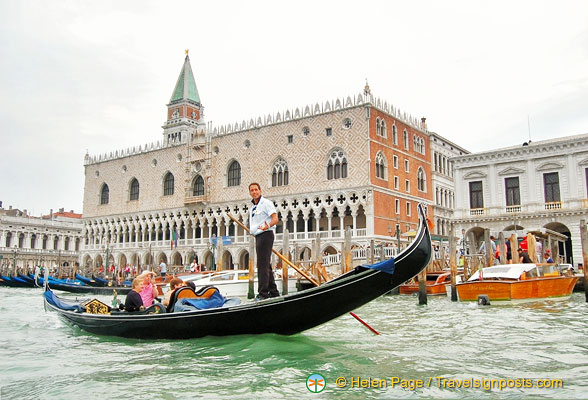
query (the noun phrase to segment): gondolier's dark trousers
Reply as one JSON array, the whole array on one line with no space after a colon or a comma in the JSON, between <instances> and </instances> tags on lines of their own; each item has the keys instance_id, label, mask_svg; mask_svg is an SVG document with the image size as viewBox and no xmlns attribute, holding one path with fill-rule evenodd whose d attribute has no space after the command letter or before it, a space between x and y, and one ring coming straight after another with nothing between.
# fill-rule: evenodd
<instances>
[{"instance_id":1,"label":"gondolier's dark trousers","mask_svg":"<svg viewBox=\"0 0 588 400\"><path fill-rule=\"evenodd\" d=\"M275 283L274 276L271 266L271 255L274 239L274 235L273 231L266 231L255 236L256 244L258 279L258 290L259 296L266 298L279 296L279 291L278 291Z\"/></svg>"}]
</instances>

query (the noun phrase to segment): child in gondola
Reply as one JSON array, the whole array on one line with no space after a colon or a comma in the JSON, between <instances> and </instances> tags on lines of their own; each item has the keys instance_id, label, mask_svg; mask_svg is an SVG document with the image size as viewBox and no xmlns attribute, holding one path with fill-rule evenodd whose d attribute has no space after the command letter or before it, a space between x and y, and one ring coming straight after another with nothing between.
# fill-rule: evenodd
<instances>
[{"instance_id":1,"label":"child in gondola","mask_svg":"<svg viewBox=\"0 0 588 400\"><path fill-rule=\"evenodd\" d=\"M167 307L169 304L172 295L175 290L183 286L184 286L184 282L179 278L173 278L169 283L170 288L166 293L163 300L162 304Z\"/></svg>"}]
</instances>

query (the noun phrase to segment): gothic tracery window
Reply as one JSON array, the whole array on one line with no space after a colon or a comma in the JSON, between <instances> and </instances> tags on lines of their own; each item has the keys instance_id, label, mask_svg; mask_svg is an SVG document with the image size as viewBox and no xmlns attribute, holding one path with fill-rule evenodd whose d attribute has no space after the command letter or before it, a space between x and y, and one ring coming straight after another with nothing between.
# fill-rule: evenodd
<instances>
[{"instance_id":1,"label":"gothic tracery window","mask_svg":"<svg viewBox=\"0 0 588 400\"><path fill-rule=\"evenodd\" d=\"M417 187L419 191L421 191L425 192L426 190L426 176L424 170L420 166L417 173Z\"/></svg>"},{"instance_id":2,"label":"gothic tracery window","mask_svg":"<svg viewBox=\"0 0 588 400\"><path fill-rule=\"evenodd\" d=\"M330 180L334 179L347 178L347 160L345 155L342 150L333 150L330 155L327 165L327 179Z\"/></svg>"},{"instance_id":3,"label":"gothic tracery window","mask_svg":"<svg viewBox=\"0 0 588 400\"><path fill-rule=\"evenodd\" d=\"M287 162L281 158L273 165L272 176L272 187L288 185L289 181L289 174Z\"/></svg>"},{"instance_id":4,"label":"gothic tracery window","mask_svg":"<svg viewBox=\"0 0 588 400\"><path fill-rule=\"evenodd\" d=\"M379 152L378 152L375 158L376 177L380 179L386 179L387 177L386 171L387 172L386 160L384 156L381 151Z\"/></svg>"}]
</instances>

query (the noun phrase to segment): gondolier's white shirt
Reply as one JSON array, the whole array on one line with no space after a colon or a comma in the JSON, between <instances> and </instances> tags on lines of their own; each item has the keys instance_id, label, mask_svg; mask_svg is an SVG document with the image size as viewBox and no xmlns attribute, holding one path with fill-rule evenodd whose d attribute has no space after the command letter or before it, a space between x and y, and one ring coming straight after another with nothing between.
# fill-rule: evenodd
<instances>
[{"instance_id":1,"label":"gondolier's white shirt","mask_svg":"<svg viewBox=\"0 0 588 400\"><path fill-rule=\"evenodd\" d=\"M266 197L261 196L259 200L258 204L253 204L250 211L249 221L250 231L252 235L256 236L266 231L275 231L275 225L266 230L265 231L260 229L266 222L269 224L271 221L271 215L277 212L272 201L265 198Z\"/></svg>"}]
</instances>

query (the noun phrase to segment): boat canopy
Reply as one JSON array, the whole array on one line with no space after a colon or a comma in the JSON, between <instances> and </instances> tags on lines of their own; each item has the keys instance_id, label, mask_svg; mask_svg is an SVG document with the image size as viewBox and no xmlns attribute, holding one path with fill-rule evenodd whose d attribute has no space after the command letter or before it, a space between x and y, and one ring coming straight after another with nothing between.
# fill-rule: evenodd
<instances>
[{"instance_id":1,"label":"boat canopy","mask_svg":"<svg viewBox=\"0 0 588 400\"><path fill-rule=\"evenodd\" d=\"M483 268L483 279L495 279L499 278L506 279L518 279L522 273L535 269L537 265L528 263L526 264L515 264L501 265ZM474 281L479 280L479 271L476 271L467 281Z\"/></svg>"}]
</instances>

